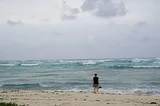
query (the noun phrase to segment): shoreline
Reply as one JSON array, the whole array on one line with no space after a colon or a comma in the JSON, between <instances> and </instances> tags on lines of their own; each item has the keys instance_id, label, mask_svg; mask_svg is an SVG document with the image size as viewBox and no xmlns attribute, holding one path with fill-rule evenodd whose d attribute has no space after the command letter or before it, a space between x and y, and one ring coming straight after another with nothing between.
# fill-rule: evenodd
<instances>
[{"instance_id":1,"label":"shoreline","mask_svg":"<svg viewBox=\"0 0 160 106\"><path fill-rule=\"evenodd\" d=\"M112 90L99 90L99 92L97 93L101 94L102 92L102 94L106 93L106 94L121 95L128 95L143 96L156 96L160 97L160 94L156 94L156 93L154 95L154 92L156 92L157 91L150 91L137 90L129 92L130 91L124 90L125 91L121 90L123 91L119 90L120 91ZM43 91L58 92L79 92L83 93L84 92L89 93L93 93L93 90L58 90L44 89L22 89L24 90L20 89L11 89L13 90L9 89L4 90L0 89L0 93L6 91L13 91L11 92L18 91Z\"/></svg>"},{"instance_id":2,"label":"shoreline","mask_svg":"<svg viewBox=\"0 0 160 106\"><path fill-rule=\"evenodd\" d=\"M79 91L78 92L72 91L63 91L45 90L0 90L0 102L9 102L16 103L20 105L31 106L98 106L96 105L105 106L148 106L160 106L160 96L144 96L140 95L122 94L116 94L112 93L100 92L97 94L91 93L93 92Z\"/></svg>"}]
</instances>

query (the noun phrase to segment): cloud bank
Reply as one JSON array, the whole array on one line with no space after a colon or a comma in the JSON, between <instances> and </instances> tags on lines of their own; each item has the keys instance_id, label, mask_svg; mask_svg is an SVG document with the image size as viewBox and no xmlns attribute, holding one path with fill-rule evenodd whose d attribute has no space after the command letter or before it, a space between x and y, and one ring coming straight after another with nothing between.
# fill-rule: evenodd
<instances>
[{"instance_id":1,"label":"cloud bank","mask_svg":"<svg viewBox=\"0 0 160 106\"><path fill-rule=\"evenodd\" d=\"M31 6L28 0L21 1L20 0L2 2L0 12L3 14L0 18L0 59L48 59L85 58L113 58L118 57L122 58L129 57L160 57L160 50L158 49L160 46L160 38L159 34L160 20L159 8L160 1L141 0L143 1L131 0L105 0L67 0L62 3L62 1L51 0L43 1L45 0L40 0L41 4L34 1ZM58 4L59 8L53 7ZM22 18L25 21L21 21ZM68 21L64 22L63 20ZM11 4L15 3L15 5Z\"/></svg>"},{"instance_id":2,"label":"cloud bank","mask_svg":"<svg viewBox=\"0 0 160 106\"><path fill-rule=\"evenodd\" d=\"M112 0L84 0L84 1L81 7L82 11L93 11L93 15L100 17L106 18L118 16L125 15L126 13L126 8L123 1L119 2L115 2Z\"/></svg>"},{"instance_id":3,"label":"cloud bank","mask_svg":"<svg viewBox=\"0 0 160 106\"><path fill-rule=\"evenodd\" d=\"M117 2L118 1L108 0L84 0L84 1L81 6L82 7L80 7L82 11L81 13L83 13L84 12L88 12L92 15L99 17L105 18L109 18L119 16L124 16L127 12L126 6L125 5L123 1ZM62 6L63 10L65 10L63 14L61 15L61 19L64 20L75 20L77 16L77 14L79 14L80 13L80 9L78 8L71 8L71 7L67 5L66 1L63 1L63 5Z\"/></svg>"}]
</instances>

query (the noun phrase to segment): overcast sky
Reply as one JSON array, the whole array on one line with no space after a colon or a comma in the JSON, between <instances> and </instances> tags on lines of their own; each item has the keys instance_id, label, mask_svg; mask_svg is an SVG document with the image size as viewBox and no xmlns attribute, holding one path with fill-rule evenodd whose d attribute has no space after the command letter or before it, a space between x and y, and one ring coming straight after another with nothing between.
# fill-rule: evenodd
<instances>
[{"instance_id":1,"label":"overcast sky","mask_svg":"<svg viewBox=\"0 0 160 106\"><path fill-rule=\"evenodd\" d=\"M59 0L0 0L0 60L10 59L8 60L17 59L76 59L76 58L80 59L85 58L85 59L92 58L110 58L151 57L160 57L160 0L65 0L67 1Z\"/></svg>"}]
</instances>

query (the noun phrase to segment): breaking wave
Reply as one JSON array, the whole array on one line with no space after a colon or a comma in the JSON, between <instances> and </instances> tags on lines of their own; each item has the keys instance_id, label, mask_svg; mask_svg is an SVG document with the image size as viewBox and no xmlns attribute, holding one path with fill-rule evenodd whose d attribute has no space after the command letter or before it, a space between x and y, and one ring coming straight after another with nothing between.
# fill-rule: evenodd
<instances>
[{"instance_id":1,"label":"breaking wave","mask_svg":"<svg viewBox=\"0 0 160 106\"><path fill-rule=\"evenodd\" d=\"M76 67L84 67L88 68L92 67L99 68L123 69L127 68L144 69L146 68L147 69L153 68L158 69L160 68L160 60L159 58L156 58L152 59L109 59L85 60L49 60L51 61L45 60L39 60L17 61L0 61L0 67L40 67L71 67L69 68Z\"/></svg>"}]
</instances>

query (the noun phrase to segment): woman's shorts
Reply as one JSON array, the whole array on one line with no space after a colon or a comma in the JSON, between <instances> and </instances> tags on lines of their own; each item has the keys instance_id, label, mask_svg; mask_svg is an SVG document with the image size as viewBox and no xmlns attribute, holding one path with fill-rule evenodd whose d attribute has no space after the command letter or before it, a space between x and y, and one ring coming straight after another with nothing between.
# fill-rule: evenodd
<instances>
[{"instance_id":1,"label":"woman's shorts","mask_svg":"<svg viewBox=\"0 0 160 106\"><path fill-rule=\"evenodd\" d=\"M98 89L98 84L93 84L93 87L97 87Z\"/></svg>"}]
</instances>

